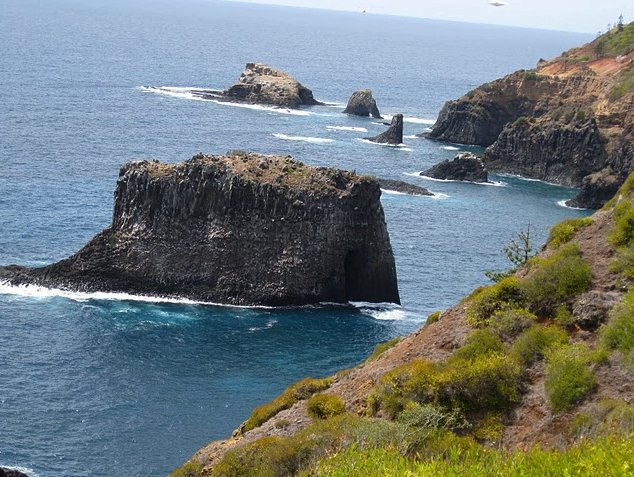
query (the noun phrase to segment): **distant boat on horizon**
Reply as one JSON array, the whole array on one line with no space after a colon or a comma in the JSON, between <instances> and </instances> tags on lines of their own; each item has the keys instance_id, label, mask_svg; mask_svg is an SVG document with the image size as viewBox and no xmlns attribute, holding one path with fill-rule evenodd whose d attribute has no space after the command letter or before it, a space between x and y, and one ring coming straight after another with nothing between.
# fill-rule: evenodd
<instances>
[{"instance_id":1,"label":"distant boat on horizon","mask_svg":"<svg viewBox=\"0 0 634 477\"><path fill-rule=\"evenodd\" d=\"M507 4L508 3L497 0L492 0L487 3L492 6L499 7L507 5Z\"/></svg>"}]
</instances>

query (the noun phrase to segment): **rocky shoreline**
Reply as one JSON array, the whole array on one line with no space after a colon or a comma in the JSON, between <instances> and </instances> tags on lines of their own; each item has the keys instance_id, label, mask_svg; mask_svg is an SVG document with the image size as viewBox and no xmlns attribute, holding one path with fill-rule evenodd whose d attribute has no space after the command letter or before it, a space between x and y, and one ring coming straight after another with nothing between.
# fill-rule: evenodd
<instances>
[{"instance_id":1,"label":"rocky shoreline","mask_svg":"<svg viewBox=\"0 0 634 477\"><path fill-rule=\"evenodd\" d=\"M489 171L513 174L581 189L576 197L567 203L573 207L600 208L615 192L634 168L634 91L616 94L634 64L634 52L617 57L601 56L596 52L603 39L598 39L587 45L567 52L551 61L541 61L536 70L521 70L476 88L457 100L448 101L442 109L432 131L423 135L431 139L487 147L482 160ZM570 58L583 58L583 61L571 63Z\"/></svg>"}]
</instances>

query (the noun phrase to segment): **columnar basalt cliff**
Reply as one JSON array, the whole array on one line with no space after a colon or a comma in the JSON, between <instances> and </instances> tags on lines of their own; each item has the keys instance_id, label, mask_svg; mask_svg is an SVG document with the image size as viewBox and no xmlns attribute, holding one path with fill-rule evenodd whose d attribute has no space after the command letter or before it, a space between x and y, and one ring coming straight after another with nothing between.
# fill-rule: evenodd
<instances>
[{"instance_id":1,"label":"columnar basalt cliff","mask_svg":"<svg viewBox=\"0 0 634 477\"><path fill-rule=\"evenodd\" d=\"M619 30L615 30L580 48L573 49L550 61L541 61L535 70L516 72L498 80L482 85L459 99L447 102L428 137L439 140L487 147L483 158L489 171L510 173L580 188L579 195L569 204L584 207L599 207L611 196L634 168L634 43L630 45L634 23Z\"/></svg>"},{"instance_id":2,"label":"columnar basalt cliff","mask_svg":"<svg viewBox=\"0 0 634 477\"><path fill-rule=\"evenodd\" d=\"M0 278L15 284L32 284L83 291L113 291L182 297L211 302L247 305L297 305L324 302L370 301L399 303L395 265L381 204L379 184L374 179L339 170L309 167L289 157L267 156L237 152L223 156L198 155L183 163L135 162L122 166L116 188L112 224L72 257L47 267L31 269L14 266L0 268Z\"/></svg>"},{"instance_id":3,"label":"columnar basalt cliff","mask_svg":"<svg viewBox=\"0 0 634 477\"><path fill-rule=\"evenodd\" d=\"M382 118L371 90L366 89L355 91L351 96L343 113L366 117L371 115L374 118L382 119Z\"/></svg>"},{"instance_id":4,"label":"columnar basalt cliff","mask_svg":"<svg viewBox=\"0 0 634 477\"><path fill-rule=\"evenodd\" d=\"M247 63L246 67L236 83L224 91L206 90L192 90L193 94L206 99L216 99L224 101L268 105L294 109L304 106L318 105L323 104L315 99L311 90L285 72L260 63Z\"/></svg>"}]
</instances>

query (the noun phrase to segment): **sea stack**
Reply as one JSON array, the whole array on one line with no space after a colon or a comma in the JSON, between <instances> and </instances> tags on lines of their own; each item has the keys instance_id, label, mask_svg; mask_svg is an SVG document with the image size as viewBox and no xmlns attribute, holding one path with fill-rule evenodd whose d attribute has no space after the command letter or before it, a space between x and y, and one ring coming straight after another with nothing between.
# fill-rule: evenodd
<instances>
[{"instance_id":1,"label":"sea stack","mask_svg":"<svg viewBox=\"0 0 634 477\"><path fill-rule=\"evenodd\" d=\"M378 108L375 99L373 98L372 91L368 89L355 91L350 98L346 107L343 113L365 117L372 116L373 118L382 119Z\"/></svg>"},{"instance_id":2,"label":"sea stack","mask_svg":"<svg viewBox=\"0 0 634 477\"><path fill-rule=\"evenodd\" d=\"M238 82L223 92L222 96L226 99L232 101L269 105L287 108L298 108L303 105L318 105L322 103L314 99L312 91L285 72L260 63L247 63L244 71L239 78Z\"/></svg>"},{"instance_id":3,"label":"sea stack","mask_svg":"<svg viewBox=\"0 0 634 477\"><path fill-rule=\"evenodd\" d=\"M380 187L375 179L336 169L310 167L287 156L269 156L237 152L223 156L199 155L178 164L145 161L128 163L121 168L116 188L112 223L72 257L44 268L0 267L0 279L15 284L30 284L88 292L100 291L178 297L225 304L278 306L351 301L399 303L395 265L380 199Z\"/></svg>"},{"instance_id":4,"label":"sea stack","mask_svg":"<svg viewBox=\"0 0 634 477\"><path fill-rule=\"evenodd\" d=\"M447 159L433 166L425 171L421 172L421 175L437 179L463 181L483 183L488 182L488 173L481 159L477 156L468 152L458 154L451 160Z\"/></svg>"},{"instance_id":5,"label":"sea stack","mask_svg":"<svg viewBox=\"0 0 634 477\"><path fill-rule=\"evenodd\" d=\"M378 143L396 145L402 144L403 140L403 115L401 114L394 115L388 128L385 132L377 136L365 139Z\"/></svg>"}]
</instances>

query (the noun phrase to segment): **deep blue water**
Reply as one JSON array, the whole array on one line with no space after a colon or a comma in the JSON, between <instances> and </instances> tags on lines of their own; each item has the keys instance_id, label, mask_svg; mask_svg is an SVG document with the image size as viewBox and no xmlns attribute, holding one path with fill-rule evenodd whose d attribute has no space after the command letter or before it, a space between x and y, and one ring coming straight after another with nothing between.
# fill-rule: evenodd
<instances>
[{"instance_id":1,"label":"deep blue water","mask_svg":"<svg viewBox=\"0 0 634 477\"><path fill-rule=\"evenodd\" d=\"M432 123L444 101L458 96L479 84L551 56L589 39L587 35L366 15L199 1L160 1L0 0L0 264L44 265L70 255L110 222L112 195L119 167L125 161L150 158L179 162L200 151L218 153L235 148L291 155L310 164L340 167L415 182L441 194L439 199L386 194L382 198L397 264L403 309L326 309L263 310L78 297L3 289L0 295L0 464L24 466L40 476L163 476L212 439L226 436L259 404L273 397L290 383L307 375L322 376L361 361L376 343L417 328L429 312L449 306L474 287L486 283L483 270L508 267L499 249L529 222L542 242L550 225L564 218L587 213L563 208L556 203L575 194L569 189L507 177L495 177L500 186L433 182L404 174L416 172L456 153L439 143L409 137L406 148L395 149L360 142L359 138L384 130L369 119L342 116L341 107L315 107L295 115L192 100L172 88L172 96L150 93L144 86L224 88L236 79L247 61L262 61L288 71L313 90L318 99L343 104L354 89L371 87L383 113L405 113L406 136L416 134ZM365 128L367 132L331 129L327 126Z\"/></svg>"}]
</instances>

